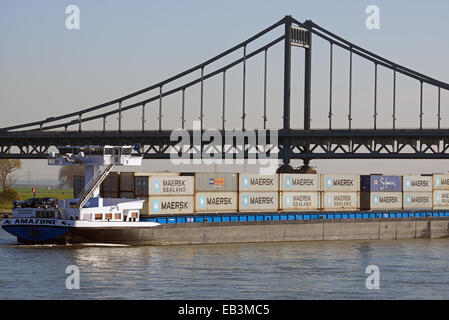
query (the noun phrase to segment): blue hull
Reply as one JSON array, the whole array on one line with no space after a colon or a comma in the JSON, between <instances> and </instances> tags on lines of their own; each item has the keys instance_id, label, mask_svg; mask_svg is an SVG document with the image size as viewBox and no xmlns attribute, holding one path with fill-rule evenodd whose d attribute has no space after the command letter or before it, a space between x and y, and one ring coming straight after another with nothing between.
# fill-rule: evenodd
<instances>
[{"instance_id":1,"label":"blue hull","mask_svg":"<svg viewBox=\"0 0 449 320\"><path fill-rule=\"evenodd\" d=\"M66 233L70 232L74 228L58 227L36 226L31 225L26 226L2 225L2 228L9 233L17 237L19 242L39 243L50 242L48 241L54 242L54 240L61 239Z\"/></svg>"}]
</instances>

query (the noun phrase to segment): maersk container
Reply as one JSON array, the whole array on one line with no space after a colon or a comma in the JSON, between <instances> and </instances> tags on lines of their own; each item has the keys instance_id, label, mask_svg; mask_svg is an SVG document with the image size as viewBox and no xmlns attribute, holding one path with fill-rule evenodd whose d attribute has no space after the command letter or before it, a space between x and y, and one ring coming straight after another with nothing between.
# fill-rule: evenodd
<instances>
[{"instance_id":1,"label":"maersk container","mask_svg":"<svg viewBox=\"0 0 449 320\"><path fill-rule=\"evenodd\" d=\"M403 201L403 197L402 192L370 192L370 206L371 210L386 209L402 209Z\"/></svg>"},{"instance_id":2,"label":"maersk container","mask_svg":"<svg viewBox=\"0 0 449 320\"><path fill-rule=\"evenodd\" d=\"M433 177L433 190L449 190L449 174L434 174Z\"/></svg>"},{"instance_id":3,"label":"maersk container","mask_svg":"<svg viewBox=\"0 0 449 320\"><path fill-rule=\"evenodd\" d=\"M437 190L433 192L433 209L445 209L449 208L449 191L443 190Z\"/></svg>"},{"instance_id":4,"label":"maersk container","mask_svg":"<svg viewBox=\"0 0 449 320\"><path fill-rule=\"evenodd\" d=\"M148 199L148 214L189 214L194 213L194 196L149 196Z\"/></svg>"},{"instance_id":5,"label":"maersk container","mask_svg":"<svg viewBox=\"0 0 449 320\"><path fill-rule=\"evenodd\" d=\"M121 172L120 175L120 192L134 192L134 172Z\"/></svg>"},{"instance_id":6,"label":"maersk container","mask_svg":"<svg viewBox=\"0 0 449 320\"><path fill-rule=\"evenodd\" d=\"M270 211L279 211L279 192L239 192L239 212L247 212Z\"/></svg>"},{"instance_id":7,"label":"maersk container","mask_svg":"<svg viewBox=\"0 0 449 320\"><path fill-rule=\"evenodd\" d=\"M325 210L355 210L359 209L360 205L359 200L359 192L323 192L321 199L321 207Z\"/></svg>"},{"instance_id":8,"label":"maersk container","mask_svg":"<svg viewBox=\"0 0 449 320\"><path fill-rule=\"evenodd\" d=\"M280 175L280 191L285 192L290 192L297 191L301 192L308 191L315 192L319 191L319 174L296 174L284 173Z\"/></svg>"},{"instance_id":9,"label":"maersk container","mask_svg":"<svg viewBox=\"0 0 449 320\"><path fill-rule=\"evenodd\" d=\"M432 209L433 205L433 196L432 192L403 192L403 209Z\"/></svg>"},{"instance_id":10,"label":"maersk container","mask_svg":"<svg viewBox=\"0 0 449 320\"><path fill-rule=\"evenodd\" d=\"M249 191L247 192L266 191L277 192L279 189L279 174L269 175L251 174L243 173L239 173L239 191L244 192Z\"/></svg>"},{"instance_id":11,"label":"maersk container","mask_svg":"<svg viewBox=\"0 0 449 320\"><path fill-rule=\"evenodd\" d=\"M194 195L194 176L151 176L150 179L150 183L148 192L150 196L153 195Z\"/></svg>"},{"instance_id":12,"label":"maersk container","mask_svg":"<svg viewBox=\"0 0 449 320\"><path fill-rule=\"evenodd\" d=\"M100 189L105 192L115 192L117 193L121 190L119 189L120 183L120 174L117 172L110 172L106 177L102 184Z\"/></svg>"},{"instance_id":13,"label":"maersk container","mask_svg":"<svg viewBox=\"0 0 449 320\"><path fill-rule=\"evenodd\" d=\"M209 192L213 191L228 192L238 192L238 173L207 173L201 172L199 173L195 173L195 192Z\"/></svg>"},{"instance_id":14,"label":"maersk container","mask_svg":"<svg viewBox=\"0 0 449 320\"><path fill-rule=\"evenodd\" d=\"M283 211L288 211L311 210L315 210L319 209L318 192L281 192L280 197L281 195L281 204L280 209Z\"/></svg>"},{"instance_id":15,"label":"maersk container","mask_svg":"<svg viewBox=\"0 0 449 320\"><path fill-rule=\"evenodd\" d=\"M430 176L408 175L404 175L403 178L403 191L406 192L410 191L411 192L431 192L433 191L432 182L432 177Z\"/></svg>"},{"instance_id":16,"label":"maersk container","mask_svg":"<svg viewBox=\"0 0 449 320\"><path fill-rule=\"evenodd\" d=\"M354 192L358 192L360 189L360 175L342 174L321 174L320 183L320 187L321 191L330 192L341 192L345 191Z\"/></svg>"},{"instance_id":17,"label":"maersk container","mask_svg":"<svg viewBox=\"0 0 449 320\"><path fill-rule=\"evenodd\" d=\"M238 209L238 192L199 192L195 194L195 212L228 212L237 213Z\"/></svg>"}]
</instances>

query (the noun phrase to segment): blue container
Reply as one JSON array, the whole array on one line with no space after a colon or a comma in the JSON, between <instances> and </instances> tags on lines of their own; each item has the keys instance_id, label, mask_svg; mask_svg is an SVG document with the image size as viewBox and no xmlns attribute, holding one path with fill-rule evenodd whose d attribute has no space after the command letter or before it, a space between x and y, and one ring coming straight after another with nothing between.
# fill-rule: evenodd
<instances>
[{"instance_id":1,"label":"blue container","mask_svg":"<svg viewBox=\"0 0 449 320\"><path fill-rule=\"evenodd\" d=\"M362 215L364 219L368 219L370 217L369 213L363 213Z\"/></svg>"},{"instance_id":2,"label":"blue container","mask_svg":"<svg viewBox=\"0 0 449 320\"><path fill-rule=\"evenodd\" d=\"M335 214L335 219L341 219L342 218L342 214Z\"/></svg>"},{"instance_id":3,"label":"blue container","mask_svg":"<svg viewBox=\"0 0 449 320\"><path fill-rule=\"evenodd\" d=\"M449 212L445 212L445 217L449 217Z\"/></svg>"},{"instance_id":4,"label":"blue container","mask_svg":"<svg viewBox=\"0 0 449 320\"><path fill-rule=\"evenodd\" d=\"M213 218L208 216L204 217L204 222L213 222Z\"/></svg>"},{"instance_id":5,"label":"blue container","mask_svg":"<svg viewBox=\"0 0 449 320\"><path fill-rule=\"evenodd\" d=\"M282 221L286 221L287 219L287 215L280 215L280 220Z\"/></svg>"},{"instance_id":6,"label":"blue container","mask_svg":"<svg viewBox=\"0 0 449 320\"><path fill-rule=\"evenodd\" d=\"M196 223L201 222L201 223L204 221L203 217L196 217L194 218Z\"/></svg>"},{"instance_id":7,"label":"blue container","mask_svg":"<svg viewBox=\"0 0 449 320\"><path fill-rule=\"evenodd\" d=\"M327 219L335 219L335 215L333 214L328 214L327 217Z\"/></svg>"},{"instance_id":8,"label":"blue container","mask_svg":"<svg viewBox=\"0 0 449 320\"><path fill-rule=\"evenodd\" d=\"M264 216L260 215L257 215L256 217L256 221L263 221L264 220Z\"/></svg>"},{"instance_id":9,"label":"blue container","mask_svg":"<svg viewBox=\"0 0 449 320\"><path fill-rule=\"evenodd\" d=\"M373 219L376 218L376 214L374 213L369 213L369 218Z\"/></svg>"},{"instance_id":10,"label":"blue container","mask_svg":"<svg viewBox=\"0 0 449 320\"><path fill-rule=\"evenodd\" d=\"M230 216L223 216L222 218L222 222L230 222Z\"/></svg>"},{"instance_id":11,"label":"blue container","mask_svg":"<svg viewBox=\"0 0 449 320\"><path fill-rule=\"evenodd\" d=\"M214 216L213 218L213 222L221 222L222 221L222 217L220 216Z\"/></svg>"},{"instance_id":12,"label":"blue container","mask_svg":"<svg viewBox=\"0 0 449 320\"><path fill-rule=\"evenodd\" d=\"M327 219L327 215L325 214L320 214L319 217L319 219Z\"/></svg>"},{"instance_id":13,"label":"blue container","mask_svg":"<svg viewBox=\"0 0 449 320\"><path fill-rule=\"evenodd\" d=\"M246 216L239 216L239 221L247 221L248 219L248 217Z\"/></svg>"},{"instance_id":14,"label":"blue container","mask_svg":"<svg viewBox=\"0 0 449 320\"><path fill-rule=\"evenodd\" d=\"M239 216L231 216L231 222L238 222L239 220Z\"/></svg>"},{"instance_id":15,"label":"blue container","mask_svg":"<svg viewBox=\"0 0 449 320\"><path fill-rule=\"evenodd\" d=\"M248 221L256 221L256 216L248 216Z\"/></svg>"},{"instance_id":16,"label":"blue container","mask_svg":"<svg viewBox=\"0 0 449 320\"><path fill-rule=\"evenodd\" d=\"M370 178L370 190L368 191L375 192L402 192L402 176L393 176L375 175L371 175Z\"/></svg>"},{"instance_id":17,"label":"blue container","mask_svg":"<svg viewBox=\"0 0 449 320\"><path fill-rule=\"evenodd\" d=\"M272 216L270 215L264 215L264 221L271 221L272 220Z\"/></svg>"},{"instance_id":18,"label":"blue container","mask_svg":"<svg viewBox=\"0 0 449 320\"><path fill-rule=\"evenodd\" d=\"M168 218L167 221L167 223L170 223L168 224L172 223L176 223L176 218Z\"/></svg>"},{"instance_id":19,"label":"blue container","mask_svg":"<svg viewBox=\"0 0 449 320\"><path fill-rule=\"evenodd\" d=\"M348 219L349 217L349 215L347 214L342 214L342 219Z\"/></svg>"},{"instance_id":20,"label":"blue container","mask_svg":"<svg viewBox=\"0 0 449 320\"><path fill-rule=\"evenodd\" d=\"M307 214L303 216L304 220L310 220L311 218L309 214Z\"/></svg>"},{"instance_id":21,"label":"blue container","mask_svg":"<svg viewBox=\"0 0 449 320\"><path fill-rule=\"evenodd\" d=\"M357 213L356 215L356 219L360 219L363 218L363 217L362 213Z\"/></svg>"},{"instance_id":22,"label":"blue container","mask_svg":"<svg viewBox=\"0 0 449 320\"><path fill-rule=\"evenodd\" d=\"M296 220L303 220L303 215L297 214L295 216Z\"/></svg>"},{"instance_id":23,"label":"blue container","mask_svg":"<svg viewBox=\"0 0 449 320\"><path fill-rule=\"evenodd\" d=\"M273 215L272 218L273 221L279 221L281 219L280 215Z\"/></svg>"},{"instance_id":24,"label":"blue container","mask_svg":"<svg viewBox=\"0 0 449 320\"><path fill-rule=\"evenodd\" d=\"M375 214L376 218L383 218L383 214L381 213L377 213Z\"/></svg>"},{"instance_id":25,"label":"blue container","mask_svg":"<svg viewBox=\"0 0 449 320\"><path fill-rule=\"evenodd\" d=\"M157 218L157 222L162 224L166 224L167 223L167 219L165 218Z\"/></svg>"},{"instance_id":26,"label":"blue container","mask_svg":"<svg viewBox=\"0 0 449 320\"><path fill-rule=\"evenodd\" d=\"M355 219L356 218L356 214L349 214L349 219Z\"/></svg>"},{"instance_id":27,"label":"blue container","mask_svg":"<svg viewBox=\"0 0 449 320\"><path fill-rule=\"evenodd\" d=\"M402 217L404 218L408 218L409 217L409 213L404 212L403 214L402 212Z\"/></svg>"},{"instance_id":28,"label":"blue container","mask_svg":"<svg viewBox=\"0 0 449 320\"><path fill-rule=\"evenodd\" d=\"M316 214L312 214L311 217L312 220L317 219L318 219L318 215Z\"/></svg>"},{"instance_id":29,"label":"blue container","mask_svg":"<svg viewBox=\"0 0 449 320\"><path fill-rule=\"evenodd\" d=\"M185 223L186 222L186 218L184 217L177 217L176 220L177 223Z\"/></svg>"},{"instance_id":30,"label":"blue container","mask_svg":"<svg viewBox=\"0 0 449 320\"><path fill-rule=\"evenodd\" d=\"M288 215L288 220L295 220L295 216L293 215Z\"/></svg>"}]
</instances>

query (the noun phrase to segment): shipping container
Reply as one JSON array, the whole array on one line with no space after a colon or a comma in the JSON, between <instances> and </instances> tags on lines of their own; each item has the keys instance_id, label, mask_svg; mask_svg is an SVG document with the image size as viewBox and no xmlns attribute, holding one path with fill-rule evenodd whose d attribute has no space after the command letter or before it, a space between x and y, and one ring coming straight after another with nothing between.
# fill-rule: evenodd
<instances>
[{"instance_id":1,"label":"shipping container","mask_svg":"<svg viewBox=\"0 0 449 320\"><path fill-rule=\"evenodd\" d=\"M195 192L209 192L213 191L228 192L238 192L238 173L195 173Z\"/></svg>"},{"instance_id":2,"label":"shipping container","mask_svg":"<svg viewBox=\"0 0 449 320\"><path fill-rule=\"evenodd\" d=\"M149 196L146 205L147 214L190 214L194 213L194 196Z\"/></svg>"},{"instance_id":3,"label":"shipping container","mask_svg":"<svg viewBox=\"0 0 449 320\"><path fill-rule=\"evenodd\" d=\"M239 212L248 212L271 211L279 211L279 192L239 192Z\"/></svg>"},{"instance_id":4,"label":"shipping container","mask_svg":"<svg viewBox=\"0 0 449 320\"><path fill-rule=\"evenodd\" d=\"M238 209L238 192L200 192L195 194L195 212L228 212L237 213Z\"/></svg>"},{"instance_id":5,"label":"shipping container","mask_svg":"<svg viewBox=\"0 0 449 320\"><path fill-rule=\"evenodd\" d=\"M270 175L250 174L245 173L241 173L239 176L239 192L253 192L264 191L277 192L279 189L279 174Z\"/></svg>"},{"instance_id":6,"label":"shipping container","mask_svg":"<svg viewBox=\"0 0 449 320\"><path fill-rule=\"evenodd\" d=\"M135 197L135 196L134 192L130 192L124 191L119 193L119 198L134 199Z\"/></svg>"},{"instance_id":7,"label":"shipping container","mask_svg":"<svg viewBox=\"0 0 449 320\"><path fill-rule=\"evenodd\" d=\"M120 198L119 193L117 192L103 192L101 196L104 198Z\"/></svg>"},{"instance_id":8,"label":"shipping container","mask_svg":"<svg viewBox=\"0 0 449 320\"><path fill-rule=\"evenodd\" d=\"M404 175L403 178L403 190L404 192L408 191L413 192L431 192L433 191L432 182L432 177L430 176L408 175Z\"/></svg>"},{"instance_id":9,"label":"shipping container","mask_svg":"<svg viewBox=\"0 0 449 320\"><path fill-rule=\"evenodd\" d=\"M434 174L433 177L433 190L449 190L449 174Z\"/></svg>"},{"instance_id":10,"label":"shipping container","mask_svg":"<svg viewBox=\"0 0 449 320\"><path fill-rule=\"evenodd\" d=\"M370 192L370 206L371 210L388 209L402 209L403 201L403 197L402 192Z\"/></svg>"},{"instance_id":11,"label":"shipping container","mask_svg":"<svg viewBox=\"0 0 449 320\"><path fill-rule=\"evenodd\" d=\"M368 191L375 192L402 192L402 176L397 176L377 175L371 175L370 178L370 190Z\"/></svg>"},{"instance_id":12,"label":"shipping container","mask_svg":"<svg viewBox=\"0 0 449 320\"><path fill-rule=\"evenodd\" d=\"M149 196L149 192L150 188L149 189L150 181L150 176L142 175L135 175L134 180L135 188L134 186L135 192L135 194L138 196Z\"/></svg>"},{"instance_id":13,"label":"shipping container","mask_svg":"<svg viewBox=\"0 0 449 320\"><path fill-rule=\"evenodd\" d=\"M310 210L318 210L319 208L318 195L320 194L317 192L283 192L280 194L281 198L281 204L280 209L283 211L289 211Z\"/></svg>"},{"instance_id":14,"label":"shipping container","mask_svg":"<svg viewBox=\"0 0 449 320\"><path fill-rule=\"evenodd\" d=\"M102 184L101 185L101 190L105 192L117 192L117 193L121 190L119 189L120 183L120 173L118 172L110 172L106 177Z\"/></svg>"},{"instance_id":15,"label":"shipping container","mask_svg":"<svg viewBox=\"0 0 449 320\"><path fill-rule=\"evenodd\" d=\"M134 192L134 172L121 172L120 175L120 192Z\"/></svg>"},{"instance_id":16,"label":"shipping container","mask_svg":"<svg viewBox=\"0 0 449 320\"><path fill-rule=\"evenodd\" d=\"M443 190L437 190L433 192L433 209L445 209L449 208L449 191Z\"/></svg>"},{"instance_id":17,"label":"shipping container","mask_svg":"<svg viewBox=\"0 0 449 320\"><path fill-rule=\"evenodd\" d=\"M299 192L308 191L319 191L319 174L296 174L284 173L280 175L280 191L290 192L295 191L301 191Z\"/></svg>"},{"instance_id":18,"label":"shipping container","mask_svg":"<svg viewBox=\"0 0 449 320\"><path fill-rule=\"evenodd\" d=\"M323 192L321 200L321 208L325 210L355 210L359 209L360 205L359 200L359 192Z\"/></svg>"},{"instance_id":19,"label":"shipping container","mask_svg":"<svg viewBox=\"0 0 449 320\"><path fill-rule=\"evenodd\" d=\"M194 195L194 177L190 176L151 176L150 179L150 184L149 195Z\"/></svg>"},{"instance_id":20,"label":"shipping container","mask_svg":"<svg viewBox=\"0 0 449 320\"><path fill-rule=\"evenodd\" d=\"M360 189L360 175L344 174L321 174L320 183L320 187L321 191L330 192L336 192L345 191L358 192Z\"/></svg>"},{"instance_id":21,"label":"shipping container","mask_svg":"<svg viewBox=\"0 0 449 320\"><path fill-rule=\"evenodd\" d=\"M76 175L74 176L73 177L73 192L74 198L77 198L80 192L84 189L85 185L85 178L84 176L80 176Z\"/></svg>"},{"instance_id":22,"label":"shipping container","mask_svg":"<svg viewBox=\"0 0 449 320\"><path fill-rule=\"evenodd\" d=\"M404 192L403 195L403 209L432 209L433 205L433 196L432 192Z\"/></svg>"}]
</instances>

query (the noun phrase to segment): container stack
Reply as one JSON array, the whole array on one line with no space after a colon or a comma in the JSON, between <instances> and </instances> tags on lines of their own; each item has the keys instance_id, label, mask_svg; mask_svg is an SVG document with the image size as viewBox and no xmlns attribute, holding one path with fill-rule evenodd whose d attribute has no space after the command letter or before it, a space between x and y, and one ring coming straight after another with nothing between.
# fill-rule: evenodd
<instances>
[{"instance_id":1,"label":"container stack","mask_svg":"<svg viewBox=\"0 0 449 320\"><path fill-rule=\"evenodd\" d=\"M403 209L432 209L433 205L433 196L432 192L433 188L432 183L432 176L403 175Z\"/></svg>"},{"instance_id":2,"label":"container stack","mask_svg":"<svg viewBox=\"0 0 449 320\"><path fill-rule=\"evenodd\" d=\"M134 187L134 172L121 172L120 175L120 198L134 199L135 198Z\"/></svg>"},{"instance_id":3,"label":"container stack","mask_svg":"<svg viewBox=\"0 0 449 320\"><path fill-rule=\"evenodd\" d=\"M403 204L402 183L402 176L371 175L367 176L361 176L361 210L375 210L398 209L402 209ZM366 200L369 199L369 202Z\"/></svg>"},{"instance_id":4,"label":"container stack","mask_svg":"<svg viewBox=\"0 0 449 320\"><path fill-rule=\"evenodd\" d=\"M101 185L100 190L101 196L105 198L119 198L120 196L120 173L118 172L112 172L107 175L107 176Z\"/></svg>"},{"instance_id":5,"label":"container stack","mask_svg":"<svg viewBox=\"0 0 449 320\"><path fill-rule=\"evenodd\" d=\"M144 214L187 214L194 213L194 177L186 176L173 176L175 175L161 176L155 175L150 177L147 191L149 195L146 199L142 212Z\"/></svg>"},{"instance_id":6,"label":"container stack","mask_svg":"<svg viewBox=\"0 0 449 320\"><path fill-rule=\"evenodd\" d=\"M433 209L449 209L449 174L433 174Z\"/></svg>"},{"instance_id":7,"label":"container stack","mask_svg":"<svg viewBox=\"0 0 449 320\"><path fill-rule=\"evenodd\" d=\"M320 184L321 194L320 205L321 209L330 211L335 210L356 210L360 208L359 196L360 182L360 175L340 174L335 175L333 174L321 174L320 179Z\"/></svg>"},{"instance_id":8,"label":"container stack","mask_svg":"<svg viewBox=\"0 0 449 320\"><path fill-rule=\"evenodd\" d=\"M279 209L279 174L270 175L248 174L239 174L239 212L266 212L264 211L277 212Z\"/></svg>"},{"instance_id":9,"label":"container stack","mask_svg":"<svg viewBox=\"0 0 449 320\"><path fill-rule=\"evenodd\" d=\"M195 212L202 213L207 213L226 212L237 213L238 209L238 173L195 173L195 177L191 176L189 178L195 179Z\"/></svg>"},{"instance_id":10,"label":"container stack","mask_svg":"<svg viewBox=\"0 0 449 320\"><path fill-rule=\"evenodd\" d=\"M319 209L319 175L315 174L292 174L286 173L284 174L280 174L280 210L285 211L317 210Z\"/></svg>"}]
</instances>

